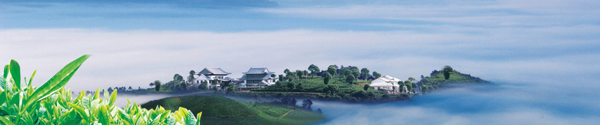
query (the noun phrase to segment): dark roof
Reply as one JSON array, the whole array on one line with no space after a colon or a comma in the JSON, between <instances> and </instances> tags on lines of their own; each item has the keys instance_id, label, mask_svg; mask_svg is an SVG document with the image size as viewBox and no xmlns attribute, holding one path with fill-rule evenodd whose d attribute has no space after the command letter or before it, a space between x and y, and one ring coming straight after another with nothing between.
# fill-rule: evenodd
<instances>
[{"instance_id":1,"label":"dark roof","mask_svg":"<svg viewBox=\"0 0 600 125\"><path fill-rule=\"evenodd\" d=\"M274 72L270 72L267 68L250 68L248 72L242 72L245 74L274 74Z\"/></svg>"},{"instance_id":2,"label":"dark roof","mask_svg":"<svg viewBox=\"0 0 600 125\"><path fill-rule=\"evenodd\" d=\"M270 71L266 68L250 68L248 72L243 72L244 75L239 79L242 80L263 80L274 79L278 79L277 77L273 78L271 78L271 74L275 74L275 72L268 72ZM265 74L265 76L261 78L247 78L246 74Z\"/></svg>"},{"instance_id":3,"label":"dark roof","mask_svg":"<svg viewBox=\"0 0 600 125\"><path fill-rule=\"evenodd\" d=\"M217 75L215 74L222 75L227 75L232 73L226 72L220 68L204 68L203 70L198 73L198 75L202 74L209 75Z\"/></svg>"}]
</instances>

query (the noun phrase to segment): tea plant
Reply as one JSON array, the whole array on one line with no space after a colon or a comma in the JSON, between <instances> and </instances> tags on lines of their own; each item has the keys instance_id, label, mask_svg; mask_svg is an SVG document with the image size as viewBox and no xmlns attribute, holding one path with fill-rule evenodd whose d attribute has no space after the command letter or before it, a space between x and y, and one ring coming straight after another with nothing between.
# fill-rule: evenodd
<instances>
[{"instance_id":1,"label":"tea plant","mask_svg":"<svg viewBox=\"0 0 600 125\"><path fill-rule=\"evenodd\" d=\"M11 60L9 64L4 67L4 73L0 81L0 124L13 125L71 125L75 124L94 125L200 125L201 112L195 117L191 111L184 108L180 108L176 111L172 112L161 107L151 110L141 108L135 103L131 104L128 99L127 107L122 108L114 105L118 91L114 91L110 96L108 92L104 93L104 99L100 98L98 89L94 95L87 95L82 91L80 95L73 99L69 88L66 91L64 87L81 65L91 55L85 55L68 64L44 84L40 87L35 87L30 84L35 75L35 70L29 80L25 78L21 79L20 66L15 60Z\"/></svg>"}]
</instances>

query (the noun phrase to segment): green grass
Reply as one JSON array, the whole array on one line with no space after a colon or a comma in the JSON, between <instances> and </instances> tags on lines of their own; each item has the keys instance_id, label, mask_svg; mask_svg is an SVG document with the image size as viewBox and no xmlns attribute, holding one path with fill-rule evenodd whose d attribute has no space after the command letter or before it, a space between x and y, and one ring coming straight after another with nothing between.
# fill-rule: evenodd
<instances>
[{"instance_id":1,"label":"green grass","mask_svg":"<svg viewBox=\"0 0 600 125\"><path fill-rule=\"evenodd\" d=\"M456 71L452 72L450 72L450 76L448 80L445 80L443 73L438 73L431 76L424 78L428 81L433 82L437 82L456 83L487 83L489 82L478 78L470 77L464 75Z\"/></svg>"},{"instance_id":2,"label":"green grass","mask_svg":"<svg viewBox=\"0 0 600 125\"><path fill-rule=\"evenodd\" d=\"M140 106L149 109L154 108L158 105L162 106L166 109L170 110L182 107L186 108L192 111L192 113L203 112L202 120L200 120L202 125L225 124L242 124L246 125L249 124L253 125L274 124L302 124L318 122L324 120L324 116L316 113L298 108L294 106L270 104L258 104L242 102L219 96L185 96L181 97L173 97L152 101ZM281 116L290 111L293 111L283 117Z\"/></svg>"}]
</instances>

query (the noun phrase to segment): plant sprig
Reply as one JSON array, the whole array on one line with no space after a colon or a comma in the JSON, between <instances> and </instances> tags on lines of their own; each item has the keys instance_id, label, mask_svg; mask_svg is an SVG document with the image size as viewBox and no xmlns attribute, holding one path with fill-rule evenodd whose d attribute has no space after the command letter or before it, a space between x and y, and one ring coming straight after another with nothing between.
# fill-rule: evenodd
<instances>
[{"instance_id":1,"label":"plant sprig","mask_svg":"<svg viewBox=\"0 0 600 125\"><path fill-rule=\"evenodd\" d=\"M128 99L128 105L124 108L118 107L114 105L117 95L117 91L112 92L108 97L108 92L104 92L105 99L99 98L99 88L94 95L86 95L83 91L74 100L69 89L65 90L65 86L71 78L83 63L91 55L84 55L68 64L63 68L44 84L38 88L31 85L31 82L35 75L35 70L28 81L25 77L21 82L21 73L20 66L17 61L11 60L9 65L5 65L3 74L0 80L0 123L8 125L34 125L61 124L110 125L173 125L200 125L201 112L195 116L187 109L181 108L174 112L172 112L161 107L157 107L156 110L149 110L141 108L135 103L131 104Z\"/></svg>"}]
</instances>

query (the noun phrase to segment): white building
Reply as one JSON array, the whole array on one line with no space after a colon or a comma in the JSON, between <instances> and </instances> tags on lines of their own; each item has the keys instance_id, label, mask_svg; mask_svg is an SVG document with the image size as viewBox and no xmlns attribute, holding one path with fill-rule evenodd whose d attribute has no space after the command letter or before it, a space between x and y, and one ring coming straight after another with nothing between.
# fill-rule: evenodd
<instances>
[{"instance_id":1,"label":"white building","mask_svg":"<svg viewBox=\"0 0 600 125\"><path fill-rule=\"evenodd\" d=\"M371 82L370 87L376 90L386 90L390 91L395 90L396 92L399 91L399 87L398 82L403 80L387 75L384 76L380 77L376 79Z\"/></svg>"},{"instance_id":2,"label":"white building","mask_svg":"<svg viewBox=\"0 0 600 125\"><path fill-rule=\"evenodd\" d=\"M230 73L225 71L220 68L204 68L202 71L198 72L193 81L192 84L201 84L199 83L205 82L210 83L206 86L209 88L213 88L213 84L216 86L219 86L219 84L222 81L227 81L231 79L227 75L232 74ZM219 83L213 83L212 83L215 79L219 81Z\"/></svg>"},{"instance_id":3,"label":"white building","mask_svg":"<svg viewBox=\"0 0 600 125\"><path fill-rule=\"evenodd\" d=\"M239 79L243 81L242 86L242 87L251 86L267 86L275 84L278 80L278 78L276 77L271 77L271 74L273 74L276 72L271 72L266 68L250 68L248 72L243 72L244 75Z\"/></svg>"}]
</instances>

